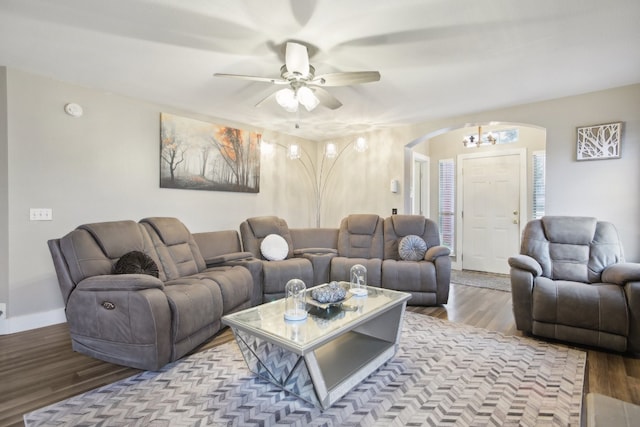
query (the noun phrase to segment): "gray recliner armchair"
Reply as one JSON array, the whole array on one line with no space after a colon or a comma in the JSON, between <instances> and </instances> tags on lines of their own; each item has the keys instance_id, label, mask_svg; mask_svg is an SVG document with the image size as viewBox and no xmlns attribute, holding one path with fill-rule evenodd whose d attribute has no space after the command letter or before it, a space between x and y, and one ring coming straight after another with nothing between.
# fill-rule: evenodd
<instances>
[{"instance_id":1,"label":"gray recliner armchair","mask_svg":"<svg viewBox=\"0 0 640 427\"><path fill-rule=\"evenodd\" d=\"M587 217L548 216L529 222L526 226L523 235L520 254L509 259L514 314L517 328L524 332L538 336L623 352L640 353L640 264L624 262L623 251L616 228L610 223Z\"/></svg>"}]
</instances>

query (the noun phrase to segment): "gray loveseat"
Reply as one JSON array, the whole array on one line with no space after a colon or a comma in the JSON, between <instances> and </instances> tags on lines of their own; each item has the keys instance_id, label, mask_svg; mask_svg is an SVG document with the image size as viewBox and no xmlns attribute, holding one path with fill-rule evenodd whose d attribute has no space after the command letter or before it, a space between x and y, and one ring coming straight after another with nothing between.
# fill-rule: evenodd
<instances>
[{"instance_id":1,"label":"gray loveseat","mask_svg":"<svg viewBox=\"0 0 640 427\"><path fill-rule=\"evenodd\" d=\"M63 237L48 242L65 304L66 314L74 350L105 361L148 370L154 370L183 356L210 338L222 328L221 317L225 314L251 306L254 287L251 271L240 265L223 265L225 256L215 249L216 233L209 233L200 239L206 241L211 263L220 266L209 268L193 236L181 222L174 218L148 218L137 223L133 221L117 221L82 225ZM114 274L114 267L119 266L122 259L142 253L154 262L145 264L150 269L138 271L134 261L127 268L134 266L133 273ZM234 262L241 262L247 254L231 255L227 257Z\"/></svg>"},{"instance_id":2,"label":"gray loveseat","mask_svg":"<svg viewBox=\"0 0 640 427\"><path fill-rule=\"evenodd\" d=\"M548 216L530 222L526 225L523 235L520 254L509 259L514 314L517 328L524 332L539 336L618 351L640 354L640 264L624 262L623 250L615 227L610 223L587 217Z\"/></svg>"}]
</instances>

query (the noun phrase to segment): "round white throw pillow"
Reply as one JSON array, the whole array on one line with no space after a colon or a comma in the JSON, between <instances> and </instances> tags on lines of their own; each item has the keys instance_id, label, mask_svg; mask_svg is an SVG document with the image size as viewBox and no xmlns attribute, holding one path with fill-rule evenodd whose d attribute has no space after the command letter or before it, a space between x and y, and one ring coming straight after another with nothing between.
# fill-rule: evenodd
<instances>
[{"instance_id":1,"label":"round white throw pillow","mask_svg":"<svg viewBox=\"0 0 640 427\"><path fill-rule=\"evenodd\" d=\"M427 248L426 242L420 237L416 235L408 235L400 240L398 249L401 260L414 261L418 261L423 260L426 252Z\"/></svg>"},{"instance_id":2,"label":"round white throw pillow","mask_svg":"<svg viewBox=\"0 0 640 427\"><path fill-rule=\"evenodd\" d=\"M289 249L288 245L286 241L282 236L275 234L268 234L263 240L260 247L262 255L268 260L275 261L279 260L283 260L287 257Z\"/></svg>"}]
</instances>

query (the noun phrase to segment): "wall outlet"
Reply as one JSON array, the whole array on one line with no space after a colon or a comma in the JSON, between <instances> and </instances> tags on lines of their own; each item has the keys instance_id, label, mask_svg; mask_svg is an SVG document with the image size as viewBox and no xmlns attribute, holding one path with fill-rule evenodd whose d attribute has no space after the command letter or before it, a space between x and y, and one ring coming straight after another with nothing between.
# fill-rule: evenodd
<instances>
[{"instance_id":1,"label":"wall outlet","mask_svg":"<svg viewBox=\"0 0 640 427\"><path fill-rule=\"evenodd\" d=\"M52 219L52 209L50 208L30 208L30 220L33 221L51 221Z\"/></svg>"},{"instance_id":2,"label":"wall outlet","mask_svg":"<svg viewBox=\"0 0 640 427\"><path fill-rule=\"evenodd\" d=\"M6 303L0 303L0 320L5 319L6 319Z\"/></svg>"},{"instance_id":3,"label":"wall outlet","mask_svg":"<svg viewBox=\"0 0 640 427\"><path fill-rule=\"evenodd\" d=\"M396 215L398 212L397 208L392 208L392 215Z\"/></svg>"}]
</instances>

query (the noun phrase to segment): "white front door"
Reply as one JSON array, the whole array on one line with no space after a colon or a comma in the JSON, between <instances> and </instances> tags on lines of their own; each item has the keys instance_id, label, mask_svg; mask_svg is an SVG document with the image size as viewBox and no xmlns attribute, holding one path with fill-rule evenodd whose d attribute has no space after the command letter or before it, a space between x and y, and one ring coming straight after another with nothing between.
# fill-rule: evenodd
<instances>
[{"instance_id":1,"label":"white front door","mask_svg":"<svg viewBox=\"0 0 640 427\"><path fill-rule=\"evenodd\" d=\"M471 157L462 159L463 191L462 220L463 224L463 246L462 269L509 274L508 258L519 253L520 228L519 223L520 215L521 155L516 154L496 155L489 157Z\"/></svg>"}]
</instances>

